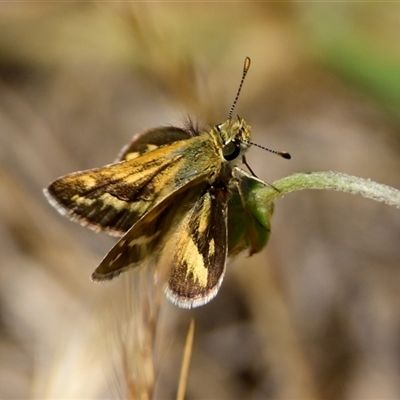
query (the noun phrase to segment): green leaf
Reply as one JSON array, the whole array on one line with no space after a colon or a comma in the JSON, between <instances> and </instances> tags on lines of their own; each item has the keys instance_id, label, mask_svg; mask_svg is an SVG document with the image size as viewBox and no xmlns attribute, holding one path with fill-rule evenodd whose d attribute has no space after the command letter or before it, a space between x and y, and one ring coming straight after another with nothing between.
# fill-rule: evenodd
<instances>
[{"instance_id":1,"label":"green leaf","mask_svg":"<svg viewBox=\"0 0 400 400\"><path fill-rule=\"evenodd\" d=\"M274 206L272 202L265 202L263 197L258 194L260 190L265 189L266 184L256 179L249 176L243 176L240 180L240 194L238 189L235 189L231 195L228 207L228 252L229 256L233 256L248 248L249 255L259 252L264 248L268 241L270 234L270 218L272 215Z\"/></svg>"}]
</instances>

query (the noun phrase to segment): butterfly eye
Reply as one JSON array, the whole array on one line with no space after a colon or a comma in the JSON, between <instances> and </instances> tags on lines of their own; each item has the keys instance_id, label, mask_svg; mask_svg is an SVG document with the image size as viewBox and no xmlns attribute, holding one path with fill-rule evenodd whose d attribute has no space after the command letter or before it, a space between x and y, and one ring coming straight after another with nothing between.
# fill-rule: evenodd
<instances>
[{"instance_id":1,"label":"butterfly eye","mask_svg":"<svg viewBox=\"0 0 400 400\"><path fill-rule=\"evenodd\" d=\"M223 155L226 161L230 161L233 160L239 156L241 150L240 148L240 144L234 141L232 141L223 146Z\"/></svg>"},{"instance_id":2,"label":"butterfly eye","mask_svg":"<svg viewBox=\"0 0 400 400\"><path fill-rule=\"evenodd\" d=\"M222 124L218 124L220 125L216 125L216 130L217 128L218 132L222 132L221 131Z\"/></svg>"}]
</instances>

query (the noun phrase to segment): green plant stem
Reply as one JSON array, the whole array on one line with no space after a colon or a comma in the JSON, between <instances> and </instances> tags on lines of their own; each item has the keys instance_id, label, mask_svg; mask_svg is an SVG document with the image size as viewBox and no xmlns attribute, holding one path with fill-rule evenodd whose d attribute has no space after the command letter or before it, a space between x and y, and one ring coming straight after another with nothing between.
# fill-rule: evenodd
<instances>
[{"instance_id":1,"label":"green plant stem","mask_svg":"<svg viewBox=\"0 0 400 400\"><path fill-rule=\"evenodd\" d=\"M290 192L307 189L317 189L334 190L348 193L361 195L367 198L400 208L400 191L392 187L369 180L336 172L316 172L314 173L301 173L292 175L277 181L270 186L266 186L264 190L259 190L257 196L259 201L270 202Z\"/></svg>"}]
</instances>

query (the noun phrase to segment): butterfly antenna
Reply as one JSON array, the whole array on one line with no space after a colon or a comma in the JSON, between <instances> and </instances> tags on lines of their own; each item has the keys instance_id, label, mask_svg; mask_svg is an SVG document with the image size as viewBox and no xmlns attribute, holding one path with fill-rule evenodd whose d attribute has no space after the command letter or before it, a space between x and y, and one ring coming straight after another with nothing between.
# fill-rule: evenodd
<instances>
[{"instance_id":1,"label":"butterfly antenna","mask_svg":"<svg viewBox=\"0 0 400 400\"><path fill-rule=\"evenodd\" d=\"M264 150L280 156L283 158L287 159L291 159L291 155L288 152L284 151L279 151L273 150L258 144L250 141L244 140L242 140L242 142L258 147Z\"/></svg>"},{"instance_id":2,"label":"butterfly antenna","mask_svg":"<svg viewBox=\"0 0 400 400\"><path fill-rule=\"evenodd\" d=\"M228 120L232 120L232 115L238 100L244 81L251 64L251 59L248 57L246 57L244 63L242 77L239 85L238 90L233 103L230 110L228 114ZM279 151L273 150L255 143L246 140L242 140L242 142L255 146L272 153L280 156L283 158L287 159L291 159L291 155L287 152L285 151Z\"/></svg>"},{"instance_id":3,"label":"butterfly antenna","mask_svg":"<svg viewBox=\"0 0 400 400\"><path fill-rule=\"evenodd\" d=\"M226 119L231 120L232 118L232 114L234 110L240 94L245 78L250 67L251 61L249 57L246 57L244 63L243 71L242 76L237 93L233 103L230 110L228 114L228 118Z\"/></svg>"}]
</instances>

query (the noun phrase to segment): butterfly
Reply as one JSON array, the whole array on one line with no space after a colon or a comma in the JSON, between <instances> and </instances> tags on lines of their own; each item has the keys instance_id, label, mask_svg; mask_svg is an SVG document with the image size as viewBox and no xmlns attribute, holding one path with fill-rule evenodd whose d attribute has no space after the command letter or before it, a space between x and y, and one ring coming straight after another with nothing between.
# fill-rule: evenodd
<instances>
[{"instance_id":1,"label":"butterfly","mask_svg":"<svg viewBox=\"0 0 400 400\"><path fill-rule=\"evenodd\" d=\"M170 126L154 128L137 135L123 149L115 163L101 167L69 174L54 181L44 192L51 204L62 214L96 231L101 231L120 238L92 274L92 281L103 281L112 279L124 272L144 264L151 259L157 262L164 257L168 259L169 268L165 284L165 293L172 302L180 307L191 308L205 304L215 297L221 285L225 272L227 259L247 249L249 255L259 252L267 243L270 231L270 219L274 204L258 204L256 194L258 189L268 185L253 175L238 167L239 162L247 163L244 156L251 144L251 128L242 118L232 119L232 114L251 62L247 56L244 64L243 73L237 94L226 121L209 129L200 130L191 123L182 128ZM266 149L285 158L290 158L289 153Z\"/></svg>"}]
</instances>

